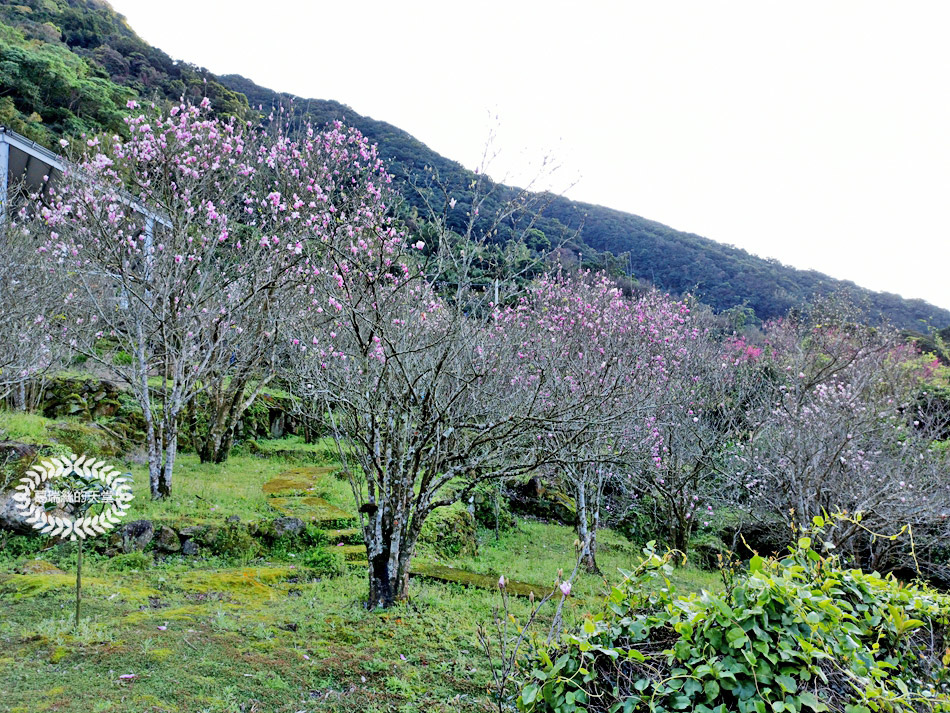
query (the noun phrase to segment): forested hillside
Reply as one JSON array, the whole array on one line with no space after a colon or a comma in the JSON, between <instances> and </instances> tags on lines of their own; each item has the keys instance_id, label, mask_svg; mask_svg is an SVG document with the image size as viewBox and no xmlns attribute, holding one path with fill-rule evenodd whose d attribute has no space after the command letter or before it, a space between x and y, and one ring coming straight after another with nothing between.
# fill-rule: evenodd
<instances>
[{"instance_id":1,"label":"forested hillside","mask_svg":"<svg viewBox=\"0 0 950 713\"><path fill-rule=\"evenodd\" d=\"M423 176L435 176L463 208L471 203L471 173L393 125L363 116L335 101L298 98L274 92L238 75L215 76L203 69L174 59L140 39L121 16L100 0L25 0L0 6L0 123L50 146L63 134L122 130L121 115L130 97L161 101L208 96L217 114L247 117L266 116L275 105L282 105L292 120L308 120L321 125L336 118L355 127L379 145L409 204L421 209L422 197L408 182L423 183ZM873 292L814 271L801 271L694 234L685 233L635 215L550 195L543 215L533 227L544 234L531 234L539 246L563 244L562 258L628 275L674 293L692 292L719 311L744 305L762 320L783 314L792 306L824 293L848 289L873 317L881 316L906 329L925 331L926 326L950 326L950 312L919 300L909 300L893 294ZM512 196L515 188L500 186L491 199L500 203ZM496 240L510 240L515 226L500 226Z\"/></svg>"}]
</instances>

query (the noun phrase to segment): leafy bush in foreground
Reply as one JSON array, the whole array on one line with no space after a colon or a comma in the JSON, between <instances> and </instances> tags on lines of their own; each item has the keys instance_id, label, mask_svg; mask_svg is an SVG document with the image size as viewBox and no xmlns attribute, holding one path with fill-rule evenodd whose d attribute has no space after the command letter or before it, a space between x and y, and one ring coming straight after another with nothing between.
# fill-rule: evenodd
<instances>
[{"instance_id":1,"label":"leafy bush in foreground","mask_svg":"<svg viewBox=\"0 0 950 713\"><path fill-rule=\"evenodd\" d=\"M726 592L677 595L669 577L672 572L669 555L661 557L648 547L644 561L611 591L600 614L592 615L555 650L539 649L530 663L534 668L517 701L521 712L571 712L694 711L698 713L749 713L819 711L850 713L950 711L950 683L946 665L950 656L950 598L925 587L901 583L893 578L844 568L837 558L821 556L804 536L784 560L752 558L748 573L726 576Z\"/></svg>"}]
</instances>

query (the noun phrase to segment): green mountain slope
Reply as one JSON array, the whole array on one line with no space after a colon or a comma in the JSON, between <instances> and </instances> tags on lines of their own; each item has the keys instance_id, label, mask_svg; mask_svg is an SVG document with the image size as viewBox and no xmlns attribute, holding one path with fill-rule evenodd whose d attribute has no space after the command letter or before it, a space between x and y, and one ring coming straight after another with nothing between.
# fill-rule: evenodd
<instances>
[{"instance_id":1,"label":"green mountain slope","mask_svg":"<svg viewBox=\"0 0 950 713\"><path fill-rule=\"evenodd\" d=\"M208 96L216 113L252 118L281 104L292 118L322 124L335 119L356 127L379 145L408 202L421 210L422 199L407 181L423 176L426 167L433 169L463 209L470 204L473 174L393 125L360 115L336 101L305 99L277 93L238 75L216 76L199 67L176 61L141 40L123 19L102 0L25 0L0 6L0 123L51 146L61 134L120 129L124 103L131 97L163 101ZM604 267L616 274L626 273L674 293L692 292L719 311L746 304L761 320L775 317L818 294L848 289L873 317L879 315L904 328L923 331L926 325L950 326L950 312L919 300L873 292L814 271L803 271L635 215L550 195L543 217L535 225L552 244L565 244L564 259L579 259L589 267ZM499 185L493 199L500 202L513 195L516 189ZM517 226L502 226L496 238L501 243L517 232Z\"/></svg>"}]
</instances>

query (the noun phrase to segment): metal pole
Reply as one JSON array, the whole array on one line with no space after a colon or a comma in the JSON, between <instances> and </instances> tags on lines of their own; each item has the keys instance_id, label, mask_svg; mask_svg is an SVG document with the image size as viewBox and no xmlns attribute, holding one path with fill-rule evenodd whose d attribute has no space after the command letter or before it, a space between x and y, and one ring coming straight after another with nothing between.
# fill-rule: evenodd
<instances>
[{"instance_id":1,"label":"metal pole","mask_svg":"<svg viewBox=\"0 0 950 713\"><path fill-rule=\"evenodd\" d=\"M9 162L10 144L5 140L5 136L0 135L0 223L5 219L7 211L9 175Z\"/></svg>"},{"instance_id":2,"label":"metal pole","mask_svg":"<svg viewBox=\"0 0 950 713\"><path fill-rule=\"evenodd\" d=\"M75 613L75 626L78 630L80 619L81 589L81 575L82 563L83 539L79 537L78 542L77 568Z\"/></svg>"}]
</instances>

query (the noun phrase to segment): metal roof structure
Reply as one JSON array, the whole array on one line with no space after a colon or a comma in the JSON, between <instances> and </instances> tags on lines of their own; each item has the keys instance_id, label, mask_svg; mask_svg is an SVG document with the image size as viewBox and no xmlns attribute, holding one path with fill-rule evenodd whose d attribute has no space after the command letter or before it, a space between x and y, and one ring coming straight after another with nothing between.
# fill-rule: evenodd
<instances>
[{"instance_id":1,"label":"metal roof structure","mask_svg":"<svg viewBox=\"0 0 950 713\"><path fill-rule=\"evenodd\" d=\"M11 186L22 181L23 185L31 192L43 192L65 170L65 162L61 157L37 143L18 134L5 127L0 127L0 212L6 212L9 191Z\"/></svg>"},{"instance_id":2,"label":"metal roof structure","mask_svg":"<svg viewBox=\"0 0 950 713\"><path fill-rule=\"evenodd\" d=\"M63 157L35 142L5 127L0 126L0 221L6 215L10 186L21 185L30 193L44 194L66 170L67 162ZM127 195L124 200L132 209L146 217L150 234L155 222L171 228L170 220L141 205L132 195Z\"/></svg>"}]
</instances>

